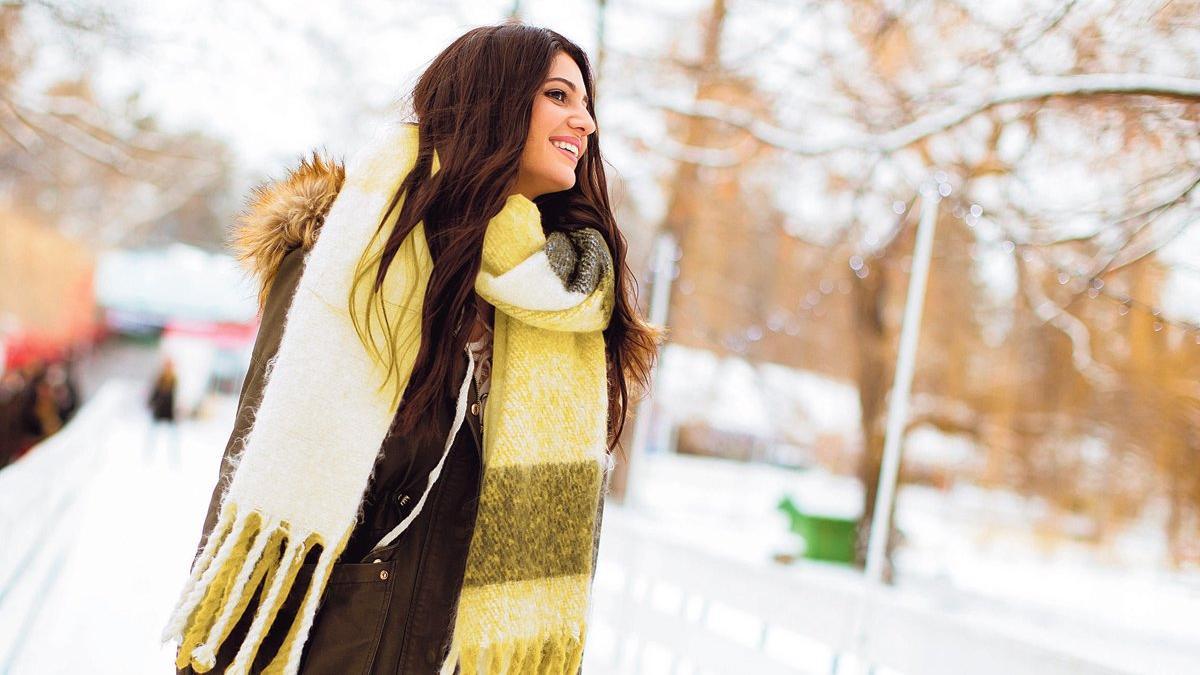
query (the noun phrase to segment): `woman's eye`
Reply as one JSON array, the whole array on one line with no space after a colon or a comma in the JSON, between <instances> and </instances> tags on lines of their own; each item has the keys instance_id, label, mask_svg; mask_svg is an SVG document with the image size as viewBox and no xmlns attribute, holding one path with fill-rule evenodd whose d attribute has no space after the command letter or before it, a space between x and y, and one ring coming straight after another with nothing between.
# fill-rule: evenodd
<instances>
[{"instance_id":1,"label":"woman's eye","mask_svg":"<svg viewBox=\"0 0 1200 675\"><path fill-rule=\"evenodd\" d=\"M561 102L565 102L567 100L567 96L565 92L561 90L551 90L547 92L546 91L546 95L557 100Z\"/></svg>"}]
</instances>

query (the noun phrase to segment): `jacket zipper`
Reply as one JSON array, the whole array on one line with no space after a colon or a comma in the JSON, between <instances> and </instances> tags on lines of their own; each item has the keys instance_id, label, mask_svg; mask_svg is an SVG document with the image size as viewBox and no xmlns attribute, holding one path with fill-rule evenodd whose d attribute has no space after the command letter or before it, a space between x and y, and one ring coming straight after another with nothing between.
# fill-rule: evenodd
<instances>
[{"instance_id":1,"label":"jacket zipper","mask_svg":"<svg viewBox=\"0 0 1200 675\"><path fill-rule=\"evenodd\" d=\"M477 397L475 402L471 405L471 412L477 416L481 417L483 401L487 398L487 393L479 394L479 390L482 386L482 382L478 376L478 367L472 375L476 386ZM467 349L469 350L470 346L468 345Z\"/></svg>"},{"instance_id":2,"label":"jacket zipper","mask_svg":"<svg viewBox=\"0 0 1200 675\"><path fill-rule=\"evenodd\" d=\"M481 386L481 382L477 375L477 371L471 374L476 387L476 400L470 405L470 413L478 419L480 436L480 444L482 447L482 439L484 431L484 402L488 397L488 393L478 393ZM468 344L465 350L470 351L470 345ZM470 367L470 361L468 361L468 367Z\"/></svg>"},{"instance_id":3,"label":"jacket zipper","mask_svg":"<svg viewBox=\"0 0 1200 675\"><path fill-rule=\"evenodd\" d=\"M484 408L483 403L489 394L479 394L480 382L474 372L470 374L474 381L476 388L476 400L470 407L470 412L477 417L479 424L479 438L477 448L478 455L480 463L480 478L477 486L475 498L477 505L482 496L483 486L482 474L484 459L483 440L484 429L483 418ZM468 367L471 367L471 359L468 357ZM468 345L465 349L469 352L471 346Z\"/></svg>"}]
</instances>

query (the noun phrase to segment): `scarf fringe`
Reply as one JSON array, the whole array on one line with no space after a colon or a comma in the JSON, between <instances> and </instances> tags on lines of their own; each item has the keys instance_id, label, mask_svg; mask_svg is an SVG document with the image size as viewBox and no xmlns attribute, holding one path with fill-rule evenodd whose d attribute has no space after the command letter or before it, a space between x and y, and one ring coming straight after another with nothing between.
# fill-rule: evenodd
<instances>
[{"instance_id":1,"label":"scarf fringe","mask_svg":"<svg viewBox=\"0 0 1200 675\"><path fill-rule=\"evenodd\" d=\"M223 508L216 524L197 559L179 602L162 636L163 642L180 641L176 668L192 667L199 674L215 668L217 653L261 586L266 589L246 635L226 673L248 673L266 634L274 624L280 608L291 592L301 567L310 551L321 545L322 550L298 611L279 650L264 672L290 675L297 672L302 649L313 621L319 601L333 564L346 542L345 537L335 549L327 547L320 536L312 533L302 538L293 533L288 523L272 518L266 519L258 512L239 513L232 502Z\"/></svg>"},{"instance_id":2,"label":"scarf fringe","mask_svg":"<svg viewBox=\"0 0 1200 675\"><path fill-rule=\"evenodd\" d=\"M581 636L585 635L585 626L579 626L574 631L565 629L545 638L541 636L523 640L509 640L492 644L486 647L466 646L454 642L440 670L440 675L453 675L456 671L462 675L528 675L563 674L574 675L581 668L584 646Z\"/></svg>"}]
</instances>

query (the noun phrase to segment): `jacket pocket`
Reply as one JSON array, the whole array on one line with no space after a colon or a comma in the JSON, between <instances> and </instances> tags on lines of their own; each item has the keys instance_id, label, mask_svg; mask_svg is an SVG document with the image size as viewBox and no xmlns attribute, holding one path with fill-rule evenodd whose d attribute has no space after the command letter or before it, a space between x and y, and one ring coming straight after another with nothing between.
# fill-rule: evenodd
<instances>
[{"instance_id":1,"label":"jacket pocket","mask_svg":"<svg viewBox=\"0 0 1200 675\"><path fill-rule=\"evenodd\" d=\"M376 563L339 563L334 565L310 632L301 670L307 674L323 674L369 673L374 662L390 602L395 573L394 562L384 561ZM310 578L313 566L304 565L299 573Z\"/></svg>"}]
</instances>

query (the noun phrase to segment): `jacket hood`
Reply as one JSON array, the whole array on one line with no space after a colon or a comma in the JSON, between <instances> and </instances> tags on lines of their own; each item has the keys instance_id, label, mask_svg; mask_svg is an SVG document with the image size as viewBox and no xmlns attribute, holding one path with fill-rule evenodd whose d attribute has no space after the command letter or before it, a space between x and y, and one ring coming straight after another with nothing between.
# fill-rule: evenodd
<instances>
[{"instance_id":1,"label":"jacket hood","mask_svg":"<svg viewBox=\"0 0 1200 675\"><path fill-rule=\"evenodd\" d=\"M320 229L344 181L345 172L343 163L314 152L311 157L305 158L282 179L266 183L253 189L244 211L238 216L232 233L231 244L237 258L259 282L259 304L261 308L285 256L297 248L309 251L315 242Z\"/></svg>"}]
</instances>

